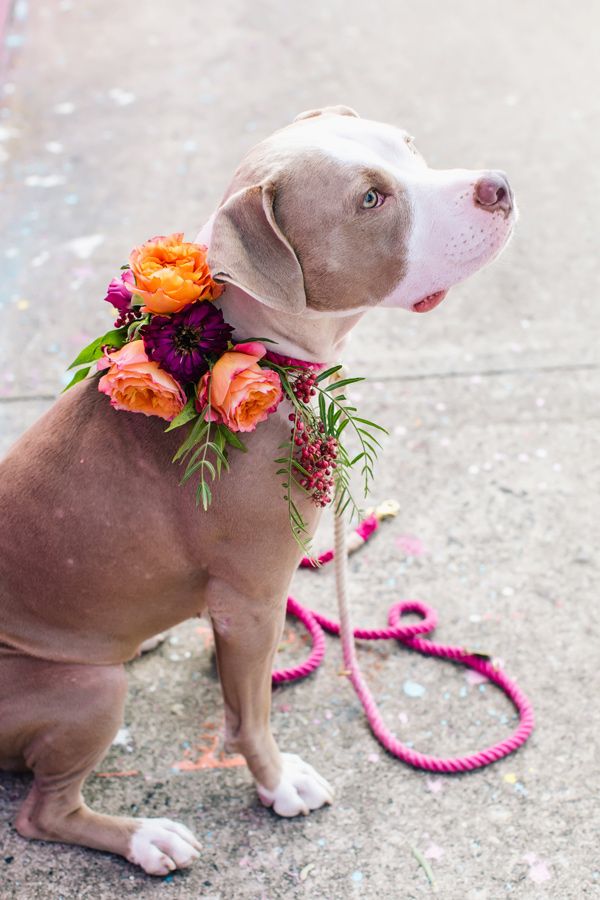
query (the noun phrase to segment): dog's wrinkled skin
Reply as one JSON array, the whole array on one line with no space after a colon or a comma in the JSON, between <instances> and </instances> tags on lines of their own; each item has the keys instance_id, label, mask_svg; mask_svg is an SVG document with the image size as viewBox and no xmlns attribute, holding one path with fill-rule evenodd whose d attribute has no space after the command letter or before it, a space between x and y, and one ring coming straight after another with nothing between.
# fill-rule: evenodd
<instances>
[{"instance_id":1,"label":"dog's wrinkled skin","mask_svg":"<svg viewBox=\"0 0 600 900\"><path fill-rule=\"evenodd\" d=\"M280 753L269 726L272 663L283 625L287 589L301 555L292 538L273 459L289 428L285 415L275 415L247 436L248 454L232 453L230 473L220 482L208 515L196 509L193 486L178 487L179 472L170 462L182 433L165 434L162 420L114 411L91 379L69 390L19 441L0 467L0 768L33 770L35 780L14 824L22 836L76 843L121 854L153 875L191 864L201 848L187 827L162 819L130 819L102 816L85 807L80 792L83 781L103 757L121 723L126 687L123 664L135 656L143 642L184 619L206 613L212 620L225 707L227 748L244 754L262 801L284 817L305 813L333 800L328 783L298 756ZM212 272L228 285L220 303L239 336L265 336L278 341L278 351L307 361L338 362L346 334L368 308L383 305L423 311L437 304L446 290L493 258L507 242L515 217L510 189L502 173L430 170L402 130L363 119L344 106L308 112L252 150L241 164L219 209L198 236L208 244ZM318 512L301 497L297 499L311 528L316 528Z\"/></svg>"}]
</instances>

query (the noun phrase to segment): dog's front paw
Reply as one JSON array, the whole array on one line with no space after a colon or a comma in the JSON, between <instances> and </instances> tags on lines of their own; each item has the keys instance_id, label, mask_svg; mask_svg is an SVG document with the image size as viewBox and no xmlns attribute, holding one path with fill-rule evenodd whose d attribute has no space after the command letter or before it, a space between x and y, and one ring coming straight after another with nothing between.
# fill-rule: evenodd
<instances>
[{"instance_id":1,"label":"dog's front paw","mask_svg":"<svg viewBox=\"0 0 600 900\"><path fill-rule=\"evenodd\" d=\"M282 753L282 759L283 767L280 782L273 791L269 791L261 785L257 784L259 798L263 805L270 807L280 816L289 817L301 814L306 815L312 810L333 802L333 789L325 779L317 773L313 767L305 762L296 754Z\"/></svg>"},{"instance_id":2,"label":"dog's front paw","mask_svg":"<svg viewBox=\"0 0 600 900\"><path fill-rule=\"evenodd\" d=\"M138 865L147 873L153 875L166 875L175 869L189 867L199 856L201 846L189 829L182 825L165 818L144 818L137 820L138 826L132 836L127 857L129 861Z\"/></svg>"}]
</instances>

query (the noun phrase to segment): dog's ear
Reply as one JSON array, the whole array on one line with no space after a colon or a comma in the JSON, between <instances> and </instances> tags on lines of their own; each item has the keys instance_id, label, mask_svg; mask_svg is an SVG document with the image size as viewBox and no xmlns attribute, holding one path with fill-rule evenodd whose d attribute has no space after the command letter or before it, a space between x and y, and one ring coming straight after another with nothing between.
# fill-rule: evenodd
<instances>
[{"instance_id":1,"label":"dog's ear","mask_svg":"<svg viewBox=\"0 0 600 900\"><path fill-rule=\"evenodd\" d=\"M236 285L274 309L300 314L306 307L306 297L302 270L296 254L277 224L273 211L274 187L270 184L248 187L234 194L218 209L213 223L208 256L208 262L215 280Z\"/></svg>"},{"instance_id":2,"label":"dog's ear","mask_svg":"<svg viewBox=\"0 0 600 900\"><path fill-rule=\"evenodd\" d=\"M301 120L328 114L335 115L339 115L355 117L360 117L358 113L352 108L342 105L338 105L334 106L330 106L318 109L308 110L299 114L293 121L296 122Z\"/></svg>"}]
</instances>

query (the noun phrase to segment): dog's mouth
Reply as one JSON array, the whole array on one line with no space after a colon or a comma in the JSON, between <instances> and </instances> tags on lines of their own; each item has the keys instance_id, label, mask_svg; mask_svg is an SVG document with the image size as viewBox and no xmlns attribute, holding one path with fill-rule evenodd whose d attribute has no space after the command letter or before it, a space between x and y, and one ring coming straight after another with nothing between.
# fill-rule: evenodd
<instances>
[{"instance_id":1,"label":"dog's mouth","mask_svg":"<svg viewBox=\"0 0 600 900\"><path fill-rule=\"evenodd\" d=\"M431 310L440 304L448 293L448 290L442 290L430 294L412 305L412 310L421 313L426 312Z\"/></svg>"}]
</instances>

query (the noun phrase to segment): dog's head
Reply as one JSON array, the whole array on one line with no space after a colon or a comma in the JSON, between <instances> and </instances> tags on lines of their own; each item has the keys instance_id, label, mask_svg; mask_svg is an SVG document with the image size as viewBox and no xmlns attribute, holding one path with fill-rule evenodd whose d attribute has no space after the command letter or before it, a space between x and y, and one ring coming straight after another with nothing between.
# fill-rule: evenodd
<instances>
[{"instance_id":1,"label":"dog's head","mask_svg":"<svg viewBox=\"0 0 600 900\"><path fill-rule=\"evenodd\" d=\"M437 170L429 168L409 135L402 129L361 118L348 107L330 107L303 113L291 124L254 147L242 162L214 219L208 260L217 279L237 285L271 307L297 314L302 312L348 314L379 305L425 312L440 303L450 287L460 282L497 256L509 239L517 215L508 178L501 171Z\"/></svg>"}]
</instances>

